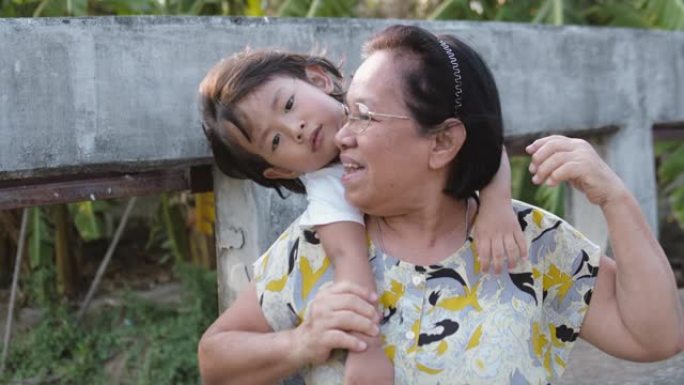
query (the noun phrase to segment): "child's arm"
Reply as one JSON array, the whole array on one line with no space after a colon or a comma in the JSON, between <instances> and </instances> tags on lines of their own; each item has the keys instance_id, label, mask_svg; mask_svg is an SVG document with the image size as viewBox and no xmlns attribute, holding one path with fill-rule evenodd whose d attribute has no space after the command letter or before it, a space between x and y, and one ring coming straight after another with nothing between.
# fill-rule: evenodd
<instances>
[{"instance_id":1,"label":"child's arm","mask_svg":"<svg viewBox=\"0 0 684 385\"><path fill-rule=\"evenodd\" d=\"M351 281L364 287L367 288L373 292L377 292L374 277L372 273L368 256L368 242L364 226L358 223L349 221L345 221L316 226L316 231L323 247L331 261L335 267L335 275L334 279L336 282L347 281Z\"/></svg>"},{"instance_id":2,"label":"child's arm","mask_svg":"<svg viewBox=\"0 0 684 385\"><path fill-rule=\"evenodd\" d=\"M507 255L508 268L514 267L518 258L527 259L527 245L516 216L511 206L511 179L510 166L505 148L502 153L500 167L491 182L480 191L481 205L474 228L476 247L482 271L487 272L490 266L490 259L493 259L494 271L497 275L501 272L504 259Z\"/></svg>"},{"instance_id":3,"label":"child's arm","mask_svg":"<svg viewBox=\"0 0 684 385\"><path fill-rule=\"evenodd\" d=\"M351 281L373 292L377 292L375 280L368 257L368 242L364 226L355 222L346 221L316 226L318 237L325 251L335 267L334 282ZM362 352L350 352L345 363L345 377L344 384L361 384L390 385L394 383L394 370L382 347L382 342L379 336L371 337L358 333L352 334L367 343L367 349Z\"/></svg>"}]
</instances>

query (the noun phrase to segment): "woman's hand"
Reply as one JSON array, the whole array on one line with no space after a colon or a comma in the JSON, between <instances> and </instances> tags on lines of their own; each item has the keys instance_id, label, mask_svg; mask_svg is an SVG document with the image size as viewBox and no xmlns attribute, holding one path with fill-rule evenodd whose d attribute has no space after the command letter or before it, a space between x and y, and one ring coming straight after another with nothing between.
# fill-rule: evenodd
<instances>
[{"instance_id":1,"label":"woman's hand","mask_svg":"<svg viewBox=\"0 0 684 385\"><path fill-rule=\"evenodd\" d=\"M528 170L533 174L532 182L536 184L545 184L549 186L554 186L563 181L568 181L571 185L585 194L589 201L597 205L602 206L615 199L623 196L627 189L619 178L598 155L589 143L581 139L569 138L564 136L554 135L536 140L525 149L532 157L532 161Z\"/></svg>"},{"instance_id":2,"label":"woman's hand","mask_svg":"<svg viewBox=\"0 0 684 385\"><path fill-rule=\"evenodd\" d=\"M298 356L302 365L311 364L319 364L327 361L333 349L347 349L354 352L360 352L365 350L368 344L352 333L359 333L373 337L378 335L380 314L376 311L375 304L378 296L359 285L346 281L334 283L320 290L309 306L303 321L295 330L293 353Z\"/></svg>"}]
</instances>

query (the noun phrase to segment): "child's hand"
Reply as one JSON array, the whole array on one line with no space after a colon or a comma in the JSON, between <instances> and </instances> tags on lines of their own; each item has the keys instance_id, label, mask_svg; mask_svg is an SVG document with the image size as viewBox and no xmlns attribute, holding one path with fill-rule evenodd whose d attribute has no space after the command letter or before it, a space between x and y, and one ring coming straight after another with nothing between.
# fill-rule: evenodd
<instances>
[{"instance_id":1,"label":"child's hand","mask_svg":"<svg viewBox=\"0 0 684 385\"><path fill-rule=\"evenodd\" d=\"M516 216L508 200L504 202L491 200L482 203L474 227L474 235L477 254L481 267L481 271L485 272L489 271L491 265L493 265L494 273L498 275L502 271L505 259L509 269L514 267L519 260L527 259L527 244Z\"/></svg>"}]
</instances>

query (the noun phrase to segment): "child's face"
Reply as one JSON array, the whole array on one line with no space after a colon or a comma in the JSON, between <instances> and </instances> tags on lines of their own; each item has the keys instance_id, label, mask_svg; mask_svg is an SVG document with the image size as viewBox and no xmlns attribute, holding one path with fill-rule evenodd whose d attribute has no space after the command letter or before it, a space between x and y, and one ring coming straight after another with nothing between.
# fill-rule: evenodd
<instances>
[{"instance_id":1,"label":"child's face","mask_svg":"<svg viewBox=\"0 0 684 385\"><path fill-rule=\"evenodd\" d=\"M333 83L325 73L315 68L307 72L311 83L298 79L286 77L276 77L264 84L237 104L238 110L245 115L251 140L247 140L235 127L231 133L243 148L262 157L273 166L263 173L268 178L294 178L304 173L314 171L324 167L336 158L339 152L334 140L335 135L346 119L343 105L328 94L333 88Z\"/></svg>"}]
</instances>

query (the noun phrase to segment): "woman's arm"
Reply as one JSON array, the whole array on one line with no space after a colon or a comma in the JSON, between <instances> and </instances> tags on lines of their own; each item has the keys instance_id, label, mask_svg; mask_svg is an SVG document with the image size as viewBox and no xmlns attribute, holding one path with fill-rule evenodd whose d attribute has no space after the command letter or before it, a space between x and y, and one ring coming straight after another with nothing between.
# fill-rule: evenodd
<instances>
[{"instance_id":1,"label":"woman's arm","mask_svg":"<svg viewBox=\"0 0 684 385\"><path fill-rule=\"evenodd\" d=\"M274 333L264 317L258 303L255 285L251 284L236 300L205 332L200 341L198 349L198 357L201 376L205 385L218 384L271 384L294 373L302 364L297 356L288 354L293 346L293 330Z\"/></svg>"},{"instance_id":2,"label":"woman's arm","mask_svg":"<svg viewBox=\"0 0 684 385\"><path fill-rule=\"evenodd\" d=\"M684 348L684 327L682 311L673 274L666 256L651 231L635 199L619 178L600 158L586 141L559 136L551 136L536 141L526 149L533 156L530 171L534 174L533 182L554 185L562 181L567 181L584 193L590 201L600 207L607 222L611 244L615 254L615 261L602 256L594 292L580 332L581 337L603 350L618 357L639 361L652 361L666 358L678 353Z\"/></svg>"},{"instance_id":3,"label":"woman's arm","mask_svg":"<svg viewBox=\"0 0 684 385\"><path fill-rule=\"evenodd\" d=\"M337 348L361 351L366 348L365 343L349 332L364 333L373 336L377 335L377 314L371 302L376 300L377 296L354 284L347 282L332 285L319 291L314 300L310 303L307 317L297 328L285 331L273 332L267 322L259 305L255 285L251 284L221 316L206 330L199 343L198 354L200 373L204 384L272 384L292 374L305 365L325 362L332 350Z\"/></svg>"},{"instance_id":4,"label":"woman's arm","mask_svg":"<svg viewBox=\"0 0 684 385\"><path fill-rule=\"evenodd\" d=\"M527 245L516 216L511 206L511 177L509 160L504 147L499 168L491 182L480 191L481 204L474 230L475 236L475 242L482 271L489 271L490 257L493 261L494 273L499 274L502 270L506 258L509 268L513 267L518 259L523 259L527 257Z\"/></svg>"}]
</instances>

